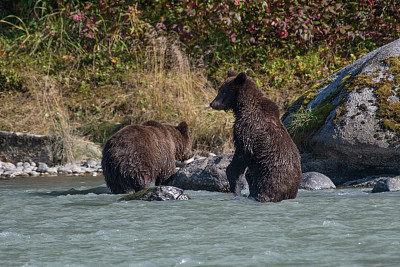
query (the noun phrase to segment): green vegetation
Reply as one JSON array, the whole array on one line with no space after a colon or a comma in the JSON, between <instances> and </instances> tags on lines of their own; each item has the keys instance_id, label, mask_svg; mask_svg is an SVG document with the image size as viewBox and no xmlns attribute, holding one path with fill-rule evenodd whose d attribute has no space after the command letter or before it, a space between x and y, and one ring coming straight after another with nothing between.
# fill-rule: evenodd
<instances>
[{"instance_id":1,"label":"green vegetation","mask_svg":"<svg viewBox=\"0 0 400 267\"><path fill-rule=\"evenodd\" d=\"M67 0L59 1L37 0L3 0L0 5L0 130L26 132L41 134L55 134L62 137L64 159L70 161L79 157L82 142L92 141L101 145L117 130L130 123L140 123L148 119L165 120L175 124L184 119L188 122L194 142L194 149L200 154L208 152L223 153L232 151L231 132L233 115L213 110L208 106L215 96L218 85L225 79L227 70L247 71L269 97L284 109L306 91L311 91L304 101L312 99L313 88L325 77L368 52L399 37L397 1L317 1L295 0L273 1L237 0L215 1L167 1ZM320 121L330 107L312 111L311 121ZM298 123L311 123L302 117L311 112L303 110Z\"/></svg>"},{"instance_id":2,"label":"green vegetation","mask_svg":"<svg viewBox=\"0 0 400 267\"><path fill-rule=\"evenodd\" d=\"M382 118L382 123L385 129L388 129L400 134L400 102L393 102L388 99L392 94L392 89L398 82L397 78L399 73L400 65L400 58L391 57L386 61L390 69L388 75L393 75L396 77L392 80L387 78L382 80L378 83L373 83L371 80L371 86L375 86L375 93L378 99L378 103L379 109L377 115ZM396 97L400 97L398 93Z\"/></svg>"},{"instance_id":3,"label":"green vegetation","mask_svg":"<svg viewBox=\"0 0 400 267\"><path fill-rule=\"evenodd\" d=\"M302 100L301 105L299 109L296 113L292 115L292 120L288 127L288 131L292 137L297 146L303 151L307 149L307 140L315 134L322 126L325 123L326 119L329 115L337 106L332 104L333 100L340 94L343 88L340 85L337 90L329 94L318 106L313 109L305 109L310 100L308 96L311 94L308 92L305 97L301 97L298 99ZM345 102L345 97L340 101L339 106ZM315 94L311 93L312 97ZM325 82L321 85L324 86Z\"/></svg>"}]
</instances>

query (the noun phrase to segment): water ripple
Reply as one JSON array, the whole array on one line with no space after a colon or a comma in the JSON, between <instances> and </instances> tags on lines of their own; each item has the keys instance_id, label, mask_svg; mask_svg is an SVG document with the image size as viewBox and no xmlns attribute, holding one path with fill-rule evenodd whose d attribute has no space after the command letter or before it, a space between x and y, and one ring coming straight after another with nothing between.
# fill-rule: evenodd
<instances>
[{"instance_id":1,"label":"water ripple","mask_svg":"<svg viewBox=\"0 0 400 267\"><path fill-rule=\"evenodd\" d=\"M230 194L196 191L187 191L192 199L188 201L148 202L140 201L118 202L119 196L104 193L104 182L100 176L77 180L41 179L38 185L31 179L24 184L21 180L0 182L0 252L0 266L171 266L329 266L396 266L400 260L399 252L400 246L400 211L397 207L400 199L400 193L374 194L362 189L345 189L318 191L300 190L298 198L278 203L258 203L243 197L234 197Z\"/></svg>"}]
</instances>

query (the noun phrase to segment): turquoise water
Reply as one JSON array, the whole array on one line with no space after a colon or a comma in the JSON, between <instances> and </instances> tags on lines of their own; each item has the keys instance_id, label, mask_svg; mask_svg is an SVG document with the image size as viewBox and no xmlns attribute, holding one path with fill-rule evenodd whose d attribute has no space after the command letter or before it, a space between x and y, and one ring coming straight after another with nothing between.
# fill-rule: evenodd
<instances>
[{"instance_id":1,"label":"turquoise water","mask_svg":"<svg viewBox=\"0 0 400 267\"><path fill-rule=\"evenodd\" d=\"M0 266L400 266L400 193L371 194L369 189L344 189L320 191L308 191L300 190L297 199L274 203L259 203L229 194L200 191L185 191L193 199L186 201L149 202L140 201L118 202L119 195L105 194L104 177L53 177L21 178L0 181Z\"/></svg>"}]
</instances>

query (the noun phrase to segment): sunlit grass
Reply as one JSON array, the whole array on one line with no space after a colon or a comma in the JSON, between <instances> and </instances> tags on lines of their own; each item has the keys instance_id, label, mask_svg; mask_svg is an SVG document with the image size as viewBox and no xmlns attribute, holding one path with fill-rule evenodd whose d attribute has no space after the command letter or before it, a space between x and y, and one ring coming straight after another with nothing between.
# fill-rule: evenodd
<instances>
[{"instance_id":1,"label":"sunlit grass","mask_svg":"<svg viewBox=\"0 0 400 267\"><path fill-rule=\"evenodd\" d=\"M245 55L229 58L219 58L212 68L196 65L196 60L189 56L186 49L174 34L155 29L135 17L137 10L131 9L129 14L122 13L111 21L99 15L90 37L86 31L90 19L78 21L71 19L71 6L47 14L37 4L34 11L38 14L34 26L25 24L23 20L14 16L3 18L0 23L9 27L14 36L0 35L0 130L27 132L39 134L54 134L62 138L61 152L66 162L79 158L84 144L88 139L101 145L117 130L127 124L135 124L150 120L164 120L177 125L182 120L188 122L196 153L203 154L209 152L222 153L233 152L232 133L233 113L212 110L208 105L216 95L216 88L226 77L226 70L247 71L250 78L255 80L268 97L277 103L283 111L303 93L311 88L314 83L349 63L322 45L303 53L270 47L262 47L260 57L269 60L248 59ZM307 114L299 114L298 123L307 123ZM143 32L144 37L138 40L137 35Z\"/></svg>"}]
</instances>

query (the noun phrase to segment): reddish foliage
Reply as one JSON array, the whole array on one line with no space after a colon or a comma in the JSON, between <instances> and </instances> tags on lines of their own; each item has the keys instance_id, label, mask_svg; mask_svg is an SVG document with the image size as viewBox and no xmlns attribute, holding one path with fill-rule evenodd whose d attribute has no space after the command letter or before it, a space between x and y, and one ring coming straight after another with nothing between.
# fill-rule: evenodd
<instances>
[{"instance_id":1,"label":"reddish foliage","mask_svg":"<svg viewBox=\"0 0 400 267\"><path fill-rule=\"evenodd\" d=\"M146 15L151 11L155 18L163 12L166 26L174 24L189 27L191 32L191 38L185 38L188 43L198 44L207 41L217 41L225 47L228 43L221 43L224 37L235 47L253 44L275 44L281 46L290 43L297 47L307 49L314 43L328 40L335 49L341 49L349 45L371 40L379 46L399 37L399 33L397 25L400 18L399 12L400 4L395 0L336 1L330 0L319 0L315 1L303 0L283 0L261 1L253 0L241 1L237 0L213 1L194 0L186 1L169 1L163 0L149 7L148 1L141 1L140 8L144 10ZM232 39L233 31L237 35Z\"/></svg>"}]
</instances>

